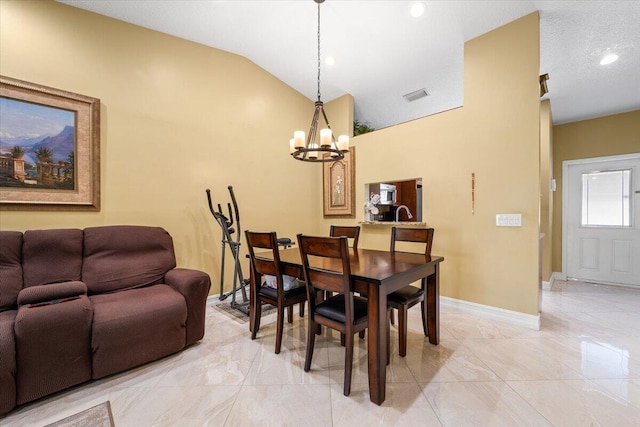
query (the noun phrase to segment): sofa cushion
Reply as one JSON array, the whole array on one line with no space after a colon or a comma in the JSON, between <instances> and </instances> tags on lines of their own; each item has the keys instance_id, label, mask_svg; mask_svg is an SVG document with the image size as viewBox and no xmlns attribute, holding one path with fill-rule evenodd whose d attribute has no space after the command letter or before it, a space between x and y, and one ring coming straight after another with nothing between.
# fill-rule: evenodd
<instances>
[{"instance_id":1,"label":"sofa cushion","mask_svg":"<svg viewBox=\"0 0 640 427\"><path fill-rule=\"evenodd\" d=\"M13 409L16 403L16 360L15 347L14 322L17 311L15 310L0 312L0 416L8 412Z\"/></svg>"},{"instance_id":2,"label":"sofa cushion","mask_svg":"<svg viewBox=\"0 0 640 427\"><path fill-rule=\"evenodd\" d=\"M164 284L90 296L94 312L92 331L92 367L94 379L129 369L179 351L185 346L187 309L185 300L179 292Z\"/></svg>"},{"instance_id":3,"label":"sofa cushion","mask_svg":"<svg viewBox=\"0 0 640 427\"><path fill-rule=\"evenodd\" d=\"M83 242L83 232L79 229L50 229L48 230L29 230L24 233L22 250L23 260L24 287L34 286L69 281L78 281L81 277Z\"/></svg>"},{"instance_id":4,"label":"sofa cushion","mask_svg":"<svg viewBox=\"0 0 640 427\"><path fill-rule=\"evenodd\" d=\"M103 293L121 289L139 287L158 282L163 279L165 273L176 266L172 237L163 229L158 227L136 226L104 226L84 229L84 260L82 268L82 281L86 283L90 295Z\"/></svg>"},{"instance_id":5,"label":"sofa cushion","mask_svg":"<svg viewBox=\"0 0 640 427\"><path fill-rule=\"evenodd\" d=\"M23 305L18 310L14 325L16 344L17 382L17 394L16 403L21 404L58 391L91 379L91 353L90 349L92 316L91 304L86 294L72 300L43 306ZM46 285L54 287L58 285Z\"/></svg>"},{"instance_id":6,"label":"sofa cushion","mask_svg":"<svg viewBox=\"0 0 640 427\"><path fill-rule=\"evenodd\" d=\"M22 233L15 231L0 231L0 312L6 310L15 309L17 296L23 286L22 265Z\"/></svg>"}]
</instances>

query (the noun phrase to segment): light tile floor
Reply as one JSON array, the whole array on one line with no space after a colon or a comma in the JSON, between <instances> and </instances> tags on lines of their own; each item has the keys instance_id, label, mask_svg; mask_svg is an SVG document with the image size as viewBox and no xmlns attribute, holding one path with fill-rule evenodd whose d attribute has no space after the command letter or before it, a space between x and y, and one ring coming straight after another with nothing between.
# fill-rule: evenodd
<instances>
[{"instance_id":1,"label":"light tile floor","mask_svg":"<svg viewBox=\"0 0 640 427\"><path fill-rule=\"evenodd\" d=\"M297 316L293 325L286 325L281 355L274 355L275 315L264 317L258 338L251 342L247 323L242 324L214 308L207 310L207 334L201 342L180 353L133 370L98 381L91 382L26 405L0 419L1 426L42 426L110 399L116 427L139 426L418 426L640 426L640 290L571 282L556 282L553 291L543 291L542 330L535 331L441 306L441 345L431 346L422 334L419 308L410 309L409 347L406 359L397 355L397 330L392 327L392 355L387 376L387 398L381 407L370 403L368 394L366 340L356 340L352 394L346 398L342 393L344 353L336 333L318 337L311 372L303 372L306 323Z\"/></svg>"}]
</instances>

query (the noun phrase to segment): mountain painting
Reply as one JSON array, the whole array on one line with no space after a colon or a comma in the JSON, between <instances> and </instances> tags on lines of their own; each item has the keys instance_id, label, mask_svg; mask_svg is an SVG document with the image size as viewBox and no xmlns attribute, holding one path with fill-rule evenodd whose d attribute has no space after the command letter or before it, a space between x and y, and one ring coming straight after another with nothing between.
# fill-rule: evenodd
<instances>
[{"instance_id":1,"label":"mountain painting","mask_svg":"<svg viewBox=\"0 0 640 427\"><path fill-rule=\"evenodd\" d=\"M5 97L0 97L0 187L9 187L66 190L75 190L76 118L76 112L63 109L26 102Z\"/></svg>"}]
</instances>

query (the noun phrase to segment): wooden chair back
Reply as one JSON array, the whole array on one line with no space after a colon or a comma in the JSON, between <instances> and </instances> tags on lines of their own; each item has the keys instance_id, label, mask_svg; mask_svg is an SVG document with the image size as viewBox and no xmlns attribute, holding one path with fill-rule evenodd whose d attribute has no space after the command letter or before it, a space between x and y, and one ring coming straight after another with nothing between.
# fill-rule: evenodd
<instances>
[{"instance_id":1,"label":"wooden chair back","mask_svg":"<svg viewBox=\"0 0 640 427\"><path fill-rule=\"evenodd\" d=\"M330 237L336 237L345 236L345 237L353 239L352 248L357 249L360 231L360 226L341 226L331 225L330 230Z\"/></svg>"},{"instance_id":2,"label":"wooden chair back","mask_svg":"<svg viewBox=\"0 0 640 427\"><path fill-rule=\"evenodd\" d=\"M320 291L344 294L346 298L345 311L347 322L353 318L353 294L351 280L349 251L347 238L343 236L339 237L322 237L306 236L298 234L298 241L304 276L306 282L310 313L314 314L317 303L316 298Z\"/></svg>"},{"instance_id":3,"label":"wooden chair back","mask_svg":"<svg viewBox=\"0 0 640 427\"><path fill-rule=\"evenodd\" d=\"M396 242L406 242L425 243L425 255L430 257L432 247L434 232L434 228L408 228L392 227L391 232L391 238L390 251L395 253L396 247Z\"/></svg>"},{"instance_id":4,"label":"wooden chair back","mask_svg":"<svg viewBox=\"0 0 640 427\"><path fill-rule=\"evenodd\" d=\"M253 306L250 314L251 328L251 338L255 339L260 326L260 320L263 302L276 306L277 312L275 354L280 353L282 342L284 319L284 310L288 307L287 319L289 323L293 323L293 313L292 306L300 303L300 316L304 316L304 302L306 298L306 289L295 287L285 290L285 283L283 275L284 268L280 263L280 257L276 232L253 232L246 230L245 235L250 256L251 276L251 299ZM262 285L262 275L269 275L276 278L276 291L268 284ZM263 250L256 254L256 249Z\"/></svg>"},{"instance_id":5,"label":"wooden chair back","mask_svg":"<svg viewBox=\"0 0 640 427\"><path fill-rule=\"evenodd\" d=\"M277 236L275 232L253 232L246 230L245 233L250 259L250 266L255 278L261 275L267 275L276 276L278 283L278 288L282 288L282 273L280 265L280 260L277 240ZM265 249L265 254L256 255L255 249L261 250ZM266 251L270 251L270 257L265 256L268 252Z\"/></svg>"}]
</instances>

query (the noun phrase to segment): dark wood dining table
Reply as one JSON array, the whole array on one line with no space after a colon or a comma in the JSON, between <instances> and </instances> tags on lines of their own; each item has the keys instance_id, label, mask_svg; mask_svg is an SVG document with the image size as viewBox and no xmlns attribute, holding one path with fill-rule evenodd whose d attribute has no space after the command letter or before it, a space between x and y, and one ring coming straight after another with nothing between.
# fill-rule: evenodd
<instances>
[{"instance_id":1,"label":"dark wood dining table","mask_svg":"<svg viewBox=\"0 0 640 427\"><path fill-rule=\"evenodd\" d=\"M358 248L350 250L350 264L354 290L366 295L369 301L368 308L369 333L368 338L368 369L370 400L379 405L385 401L387 356L386 349L387 295L416 281L420 281L425 293L428 339L431 344L437 345L439 341L439 264L445 259L440 256L427 256L418 253L394 252ZM280 249L280 260L284 268L284 273L296 277L303 278L300 253L298 248ZM254 314L254 301L250 300L250 313Z\"/></svg>"}]
</instances>

